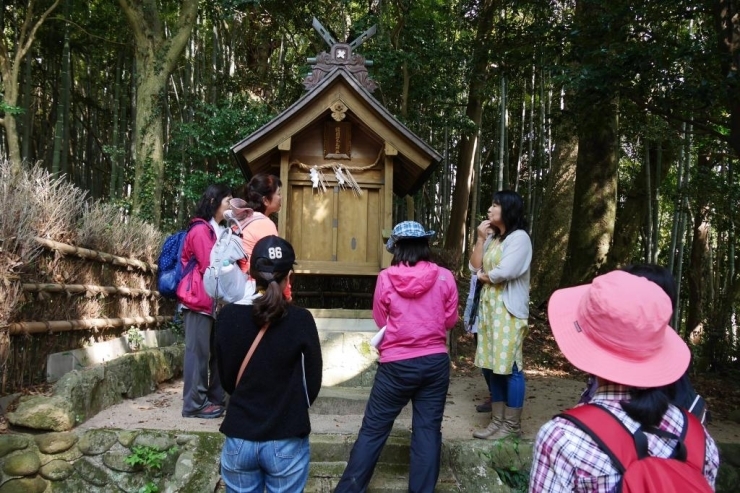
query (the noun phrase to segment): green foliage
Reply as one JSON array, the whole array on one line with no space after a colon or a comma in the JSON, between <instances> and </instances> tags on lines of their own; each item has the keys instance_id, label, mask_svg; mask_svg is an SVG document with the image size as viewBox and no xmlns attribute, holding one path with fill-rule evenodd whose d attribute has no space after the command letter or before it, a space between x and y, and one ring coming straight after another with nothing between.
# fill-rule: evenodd
<instances>
[{"instance_id":1,"label":"green foliage","mask_svg":"<svg viewBox=\"0 0 740 493\"><path fill-rule=\"evenodd\" d=\"M23 108L7 104L4 99L0 99L0 112L7 114L16 115L22 114L24 112Z\"/></svg>"},{"instance_id":2,"label":"green foliage","mask_svg":"<svg viewBox=\"0 0 740 493\"><path fill-rule=\"evenodd\" d=\"M140 331L137 327L130 327L124 334L132 351L137 351L143 347L144 338Z\"/></svg>"},{"instance_id":3,"label":"green foliage","mask_svg":"<svg viewBox=\"0 0 740 493\"><path fill-rule=\"evenodd\" d=\"M513 492L519 493L519 492L523 493L527 492L529 483L529 470L524 470L518 469L511 467L513 468L494 468L494 469L503 483L511 488Z\"/></svg>"},{"instance_id":4,"label":"green foliage","mask_svg":"<svg viewBox=\"0 0 740 493\"><path fill-rule=\"evenodd\" d=\"M153 447L145 446L136 446L132 448L132 454L125 458L126 463L132 466L141 466L148 471L158 470L162 468L163 462L167 456L168 452L172 451L174 447L168 451L159 451Z\"/></svg>"},{"instance_id":5,"label":"green foliage","mask_svg":"<svg viewBox=\"0 0 740 493\"><path fill-rule=\"evenodd\" d=\"M493 461L492 454L486 453L489 462L491 467L497 474L502 482L511 489L514 493L527 492L530 478L530 469L520 469L512 464L505 466L497 466ZM520 454L519 446L521 441L518 437L511 440L500 440L495 443L495 447L500 450L506 445L507 447L513 444L515 453Z\"/></svg>"},{"instance_id":6,"label":"green foliage","mask_svg":"<svg viewBox=\"0 0 740 493\"><path fill-rule=\"evenodd\" d=\"M175 126L169 152L167 158L165 192L171 196L177 196L181 191L187 203L194 204L208 185L219 182L234 186L244 183L244 178L241 172L236 166L230 150L231 146L250 134L269 121L273 115L273 111L266 105L243 98L221 101L218 105L196 102L192 122L182 123ZM190 171L184 177L182 190L176 188L184 169Z\"/></svg>"},{"instance_id":7,"label":"green foliage","mask_svg":"<svg viewBox=\"0 0 740 493\"><path fill-rule=\"evenodd\" d=\"M156 484L152 482L149 482L143 486L139 491L139 493L157 493L159 492L159 488Z\"/></svg>"}]
</instances>

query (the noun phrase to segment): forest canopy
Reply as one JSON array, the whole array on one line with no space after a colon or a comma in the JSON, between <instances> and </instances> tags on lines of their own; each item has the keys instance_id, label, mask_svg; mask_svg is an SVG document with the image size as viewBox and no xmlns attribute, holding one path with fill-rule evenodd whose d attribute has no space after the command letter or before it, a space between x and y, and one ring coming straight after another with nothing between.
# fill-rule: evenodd
<instances>
[{"instance_id":1,"label":"forest canopy","mask_svg":"<svg viewBox=\"0 0 740 493\"><path fill-rule=\"evenodd\" d=\"M735 312L740 294L735 228L739 194L736 167L740 153L740 2L736 0L553 0L396 0L283 2L271 0L125 0L111 1L34 0L27 2L0 1L0 77L2 81L0 151L19 171L24 163L37 163L87 192L90 198L111 203L167 232L182 227L203 187L215 180L237 185L245 181L228 149L302 96L310 58L328 48L311 23L315 16L339 41L351 40L374 25L378 31L357 50L374 64L368 69L378 88L372 96L444 157L423 188L411 198L417 220L441 233L438 246L463 267L474 226L483 218L494 190L515 188L524 198L534 247L532 299L540 307L556 287L588 282L596 274L630 263L653 262L667 266L680 282L680 303L674 323L682 335L701 334L700 364L707 369L737 365ZM394 218L405 217L409 202L396 196Z\"/></svg>"}]
</instances>

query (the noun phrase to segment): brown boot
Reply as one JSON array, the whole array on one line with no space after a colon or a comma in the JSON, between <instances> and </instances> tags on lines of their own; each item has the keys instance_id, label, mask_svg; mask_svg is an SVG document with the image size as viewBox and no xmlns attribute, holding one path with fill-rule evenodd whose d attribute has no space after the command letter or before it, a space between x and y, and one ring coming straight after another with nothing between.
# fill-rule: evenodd
<instances>
[{"instance_id":1,"label":"brown boot","mask_svg":"<svg viewBox=\"0 0 740 493\"><path fill-rule=\"evenodd\" d=\"M521 436L521 418L522 408L514 408L506 407L504 416L503 425L494 433L486 438L490 440L497 440L507 438L517 438Z\"/></svg>"},{"instance_id":2,"label":"brown boot","mask_svg":"<svg viewBox=\"0 0 740 493\"><path fill-rule=\"evenodd\" d=\"M505 405L503 401L499 402L491 402L492 416L490 424L484 429L475 431L473 434L474 438L486 439L498 431L501 426L503 426L504 422Z\"/></svg>"}]
</instances>

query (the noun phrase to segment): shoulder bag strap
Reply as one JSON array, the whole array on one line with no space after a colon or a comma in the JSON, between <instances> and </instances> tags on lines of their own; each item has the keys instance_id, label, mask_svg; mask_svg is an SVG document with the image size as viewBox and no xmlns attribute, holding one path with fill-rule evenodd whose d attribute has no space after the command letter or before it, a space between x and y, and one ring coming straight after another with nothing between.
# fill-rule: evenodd
<instances>
[{"instance_id":1,"label":"shoulder bag strap","mask_svg":"<svg viewBox=\"0 0 740 493\"><path fill-rule=\"evenodd\" d=\"M246 355L239 370L236 381L235 388L239 383L247 365L267 329L269 324L265 324L260 330L251 346Z\"/></svg>"}]
</instances>

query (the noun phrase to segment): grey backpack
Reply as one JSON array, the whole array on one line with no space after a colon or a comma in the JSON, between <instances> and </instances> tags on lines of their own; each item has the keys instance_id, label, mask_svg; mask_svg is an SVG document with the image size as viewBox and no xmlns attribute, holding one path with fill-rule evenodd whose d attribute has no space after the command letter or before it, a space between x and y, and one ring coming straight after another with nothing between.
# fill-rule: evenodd
<instances>
[{"instance_id":1,"label":"grey backpack","mask_svg":"<svg viewBox=\"0 0 740 493\"><path fill-rule=\"evenodd\" d=\"M257 217L252 216L244 221L237 221L231 216L227 215L228 227L219 236L211 251L209 265L204 274L203 278L205 291L216 303L233 303L242 299L245 295L245 290L248 280L248 275L242 272L236 262L248 257L243 247L242 240L243 228L255 220L261 219L261 215ZM231 226L233 222L238 232L234 231Z\"/></svg>"}]
</instances>

